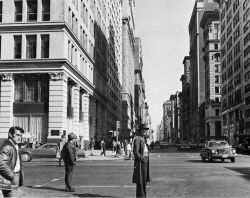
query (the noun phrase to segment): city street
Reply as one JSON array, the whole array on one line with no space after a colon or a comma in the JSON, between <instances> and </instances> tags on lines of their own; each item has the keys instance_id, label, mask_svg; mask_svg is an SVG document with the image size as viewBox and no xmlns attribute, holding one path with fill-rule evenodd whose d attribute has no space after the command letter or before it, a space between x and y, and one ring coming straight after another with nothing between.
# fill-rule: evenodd
<instances>
[{"instance_id":1,"label":"city street","mask_svg":"<svg viewBox=\"0 0 250 198\"><path fill-rule=\"evenodd\" d=\"M225 162L216 161L211 163L201 161L198 152L192 152L179 151L175 148L170 148L164 151L150 154L150 164L153 181L148 184L147 192L149 197L249 197L250 189L250 156L242 155L238 156L235 163L226 160ZM25 178L25 185L22 189L27 197L135 197L135 185L131 183L133 168L133 160L103 160L106 158L98 156L101 160L84 160L78 162L73 178L73 186L75 186L76 192L65 192L64 187L64 167L58 167L58 163L56 159L36 160L24 164Z\"/></svg>"}]
</instances>

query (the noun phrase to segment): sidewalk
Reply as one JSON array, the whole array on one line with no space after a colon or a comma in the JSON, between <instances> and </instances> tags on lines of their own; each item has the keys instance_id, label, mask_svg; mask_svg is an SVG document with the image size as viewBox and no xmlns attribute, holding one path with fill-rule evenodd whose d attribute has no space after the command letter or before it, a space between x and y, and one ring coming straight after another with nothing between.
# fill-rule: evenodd
<instances>
[{"instance_id":1,"label":"sidewalk","mask_svg":"<svg viewBox=\"0 0 250 198\"><path fill-rule=\"evenodd\" d=\"M93 152L93 156L90 155L90 150L85 151L86 153L86 157L84 158L80 158L76 161L86 161L97 160L95 161L102 160L125 160L129 158L124 154L124 153L120 155L117 157L115 157L116 153L111 150L106 150L106 157L102 155L101 157L100 153L101 155L101 150L94 150Z\"/></svg>"}]
</instances>

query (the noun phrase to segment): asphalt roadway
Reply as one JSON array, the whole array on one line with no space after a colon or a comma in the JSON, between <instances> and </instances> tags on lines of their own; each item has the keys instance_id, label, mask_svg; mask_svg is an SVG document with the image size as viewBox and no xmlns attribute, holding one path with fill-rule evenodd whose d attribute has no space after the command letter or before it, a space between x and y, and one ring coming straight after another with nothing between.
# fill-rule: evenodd
<instances>
[{"instance_id":1,"label":"asphalt roadway","mask_svg":"<svg viewBox=\"0 0 250 198\"><path fill-rule=\"evenodd\" d=\"M212 163L202 162L198 152L183 151L179 151L175 148L170 148L165 150L161 150L150 154L150 170L153 181L148 183L147 192L147 197L250 197L250 156L244 155L238 155L235 163L231 163L228 159L224 162L216 161ZM25 178L25 183L22 189L26 197L135 197L135 186L132 182L133 160L124 159L124 155L116 159L113 152L109 152L107 157L102 157L98 155L84 159L78 161L73 178L73 185L77 191L73 192L66 192L64 188L64 167L59 167L57 159L45 159L33 160L24 164Z\"/></svg>"}]
</instances>

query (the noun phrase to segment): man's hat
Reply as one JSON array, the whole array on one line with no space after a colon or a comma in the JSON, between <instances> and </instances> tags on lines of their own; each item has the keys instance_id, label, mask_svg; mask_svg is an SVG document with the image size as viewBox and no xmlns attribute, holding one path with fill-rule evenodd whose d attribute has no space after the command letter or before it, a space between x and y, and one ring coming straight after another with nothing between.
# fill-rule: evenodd
<instances>
[{"instance_id":1,"label":"man's hat","mask_svg":"<svg viewBox=\"0 0 250 198\"><path fill-rule=\"evenodd\" d=\"M144 124L140 124L138 129L141 130L149 130L149 128Z\"/></svg>"},{"instance_id":2,"label":"man's hat","mask_svg":"<svg viewBox=\"0 0 250 198\"><path fill-rule=\"evenodd\" d=\"M73 133L69 133L68 136L69 141L70 140L75 139L77 139L77 136Z\"/></svg>"}]
</instances>

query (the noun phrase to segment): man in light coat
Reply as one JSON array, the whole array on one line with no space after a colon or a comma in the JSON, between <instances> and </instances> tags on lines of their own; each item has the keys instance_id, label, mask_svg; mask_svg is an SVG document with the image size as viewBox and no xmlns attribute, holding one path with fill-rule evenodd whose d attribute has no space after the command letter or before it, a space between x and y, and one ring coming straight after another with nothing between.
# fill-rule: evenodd
<instances>
[{"instance_id":1,"label":"man in light coat","mask_svg":"<svg viewBox=\"0 0 250 198\"><path fill-rule=\"evenodd\" d=\"M150 182L149 167L149 157L146 139L146 132L149 128L142 124L137 131L138 135L134 138L133 145L134 163L134 170L132 182L137 184L136 185L136 197L146 197L146 190L147 182Z\"/></svg>"}]
</instances>

